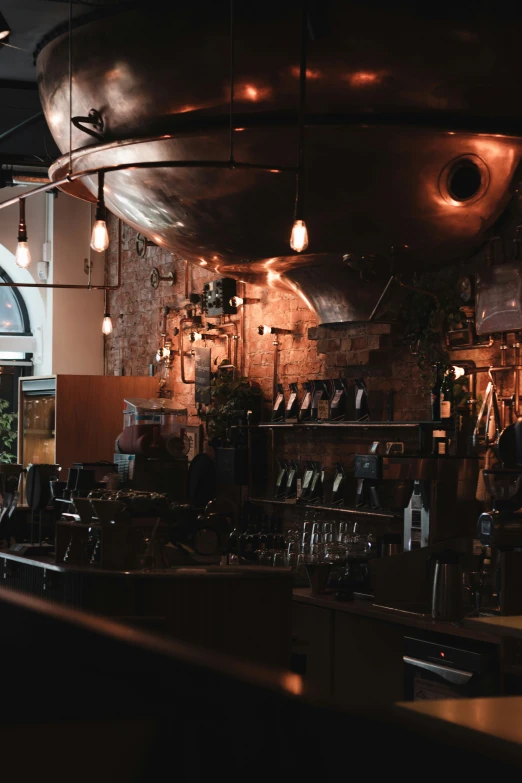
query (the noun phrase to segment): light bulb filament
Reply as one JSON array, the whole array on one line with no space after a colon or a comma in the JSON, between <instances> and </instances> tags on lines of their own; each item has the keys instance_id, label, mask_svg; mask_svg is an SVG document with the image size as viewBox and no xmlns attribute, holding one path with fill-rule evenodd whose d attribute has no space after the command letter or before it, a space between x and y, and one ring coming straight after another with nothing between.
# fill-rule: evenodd
<instances>
[{"instance_id":1,"label":"light bulb filament","mask_svg":"<svg viewBox=\"0 0 522 783\"><path fill-rule=\"evenodd\" d=\"M297 252L301 252L308 247L308 234L305 221L300 219L296 219L293 224L290 241L291 248Z\"/></svg>"}]
</instances>

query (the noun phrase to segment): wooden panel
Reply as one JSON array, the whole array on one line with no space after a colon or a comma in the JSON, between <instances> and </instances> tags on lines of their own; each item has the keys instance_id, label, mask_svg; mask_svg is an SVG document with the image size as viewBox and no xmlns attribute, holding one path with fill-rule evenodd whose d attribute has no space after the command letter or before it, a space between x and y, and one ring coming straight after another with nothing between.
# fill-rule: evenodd
<instances>
[{"instance_id":1,"label":"wooden panel","mask_svg":"<svg viewBox=\"0 0 522 783\"><path fill-rule=\"evenodd\" d=\"M335 700L345 705L361 707L389 705L404 698L403 691L404 674L402 657L403 649L404 629L392 624L342 612L335 612L334 643L334 672L333 695Z\"/></svg>"},{"instance_id":2,"label":"wooden panel","mask_svg":"<svg viewBox=\"0 0 522 783\"><path fill-rule=\"evenodd\" d=\"M294 601L292 611L292 650L294 655L304 656L305 665L303 675L307 687L311 688L318 696L329 697L332 692L333 671L332 662L333 613L331 610L310 606Z\"/></svg>"},{"instance_id":3,"label":"wooden panel","mask_svg":"<svg viewBox=\"0 0 522 783\"><path fill-rule=\"evenodd\" d=\"M101 460L113 461L115 440L122 430L122 421L123 401L125 397L138 397L149 398L157 396L157 379L149 377L113 376L89 376L57 375L56 423L56 459L65 471L75 462L93 462Z\"/></svg>"}]
</instances>

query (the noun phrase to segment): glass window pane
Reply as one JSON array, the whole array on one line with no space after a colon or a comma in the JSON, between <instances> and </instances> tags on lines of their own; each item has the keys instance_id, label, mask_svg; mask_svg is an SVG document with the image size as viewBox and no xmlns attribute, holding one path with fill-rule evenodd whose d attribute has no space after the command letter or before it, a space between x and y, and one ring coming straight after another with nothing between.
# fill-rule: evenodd
<instances>
[{"instance_id":1,"label":"glass window pane","mask_svg":"<svg viewBox=\"0 0 522 783\"><path fill-rule=\"evenodd\" d=\"M22 314L16 298L12 290L8 288L0 288L0 333L24 333L24 324Z\"/></svg>"}]
</instances>

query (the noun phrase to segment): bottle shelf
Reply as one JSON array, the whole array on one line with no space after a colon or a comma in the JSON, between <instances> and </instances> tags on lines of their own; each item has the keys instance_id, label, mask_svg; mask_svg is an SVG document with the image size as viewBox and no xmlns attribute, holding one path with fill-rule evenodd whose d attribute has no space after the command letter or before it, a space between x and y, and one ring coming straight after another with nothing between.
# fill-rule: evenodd
<instances>
[{"instance_id":1,"label":"bottle shelf","mask_svg":"<svg viewBox=\"0 0 522 783\"><path fill-rule=\"evenodd\" d=\"M431 428L444 429L447 427L446 423L433 421L419 422L397 421L390 421L378 422L374 421L350 422L345 421L339 422L317 421L303 423L269 422L265 422L252 426L235 425L233 428L239 428L256 429L260 428L281 429L305 429L328 428L355 429L410 429Z\"/></svg>"},{"instance_id":2,"label":"bottle shelf","mask_svg":"<svg viewBox=\"0 0 522 783\"><path fill-rule=\"evenodd\" d=\"M256 503L265 503L309 510L337 512L354 516L370 518L378 518L392 520L402 519L402 512L387 511L376 509L340 506L301 503L294 500L290 501L276 499L251 497L248 501Z\"/></svg>"}]
</instances>

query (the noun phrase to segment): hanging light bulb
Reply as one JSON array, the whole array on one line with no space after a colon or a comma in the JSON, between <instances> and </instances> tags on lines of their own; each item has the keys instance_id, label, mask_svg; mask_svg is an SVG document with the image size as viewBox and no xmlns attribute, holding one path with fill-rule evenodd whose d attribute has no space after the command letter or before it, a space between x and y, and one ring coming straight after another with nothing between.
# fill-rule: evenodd
<instances>
[{"instance_id":1,"label":"hanging light bulb","mask_svg":"<svg viewBox=\"0 0 522 783\"><path fill-rule=\"evenodd\" d=\"M107 336L111 334L113 330L113 326L112 321L109 310L108 293L107 289L105 289L104 294L104 315L102 325L102 333Z\"/></svg>"},{"instance_id":2,"label":"hanging light bulb","mask_svg":"<svg viewBox=\"0 0 522 783\"><path fill-rule=\"evenodd\" d=\"M301 252L308 247L308 234L305 221L300 219L296 219L293 224L290 241L291 248L297 252Z\"/></svg>"},{"instance_id":3,"label":"hanging light bulb","mask_svg":"<svg viewBox=\"0 0 522 783\"><path fill-rule=\"evenodd\" d=\"M104 172L98 173L98 198L95 216L95 221L93 225L91 239L91 248L97 252L104 252L109 246L109 237L105 218L106 214L104 199Z\"/></svg>"},{"instance_id":4,"label":"hanging light bulb","mask_svg":"<svg viewBox=\"0 0 522 783\"><path fill-rule=\"evenodd\" d=\"M108 336L112 333L113 329L112 319L111 318L109 313L105 313L103 320L102 326L102 330L103 334Z\"/></svg>"},{"instance_id":5,"label":"hanging light bulb","mask_svg":"<svg viewBox=\"0 0 522 783\"><path fill-rule=\"evenodd\" d=\"M15 256L15 261L18 266L22 268L27 268L31 263L31 257L27 240L27 231L25 217L25 200L21 197L19 200L19 218L18 239L18 243Z\"/></svg>"}]
</instances>

